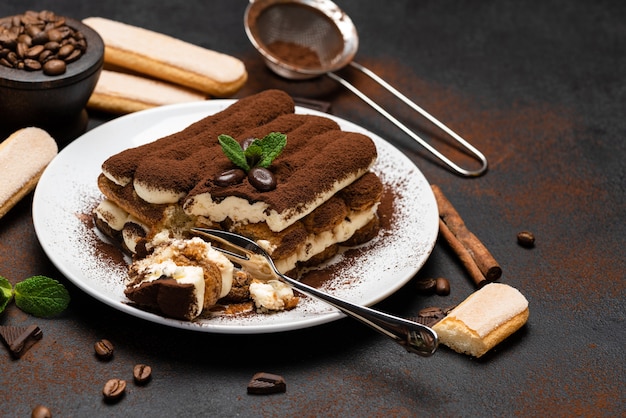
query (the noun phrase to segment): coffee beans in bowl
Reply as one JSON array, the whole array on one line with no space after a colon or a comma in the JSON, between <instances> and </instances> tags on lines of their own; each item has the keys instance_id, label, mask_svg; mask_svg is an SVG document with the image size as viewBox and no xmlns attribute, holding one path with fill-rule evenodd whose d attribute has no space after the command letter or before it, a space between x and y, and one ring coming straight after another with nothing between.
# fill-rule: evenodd
<instances>
[{"instance_id":1,"label":"coffee beans in bowl","mask_svg":"<svg viewBox=\"0 0 626 418\"><path fill-rule=\"evenodd\" d=\"M46 130L59 142L66 142L82 134L86 128L87 116L84 108L98 80L104 59L104 44L97 32L81 22L49 11L27 11L22 14L0 18L0 137L5 138L20 128L34 126Z\"/></svg>"}]
</instances>

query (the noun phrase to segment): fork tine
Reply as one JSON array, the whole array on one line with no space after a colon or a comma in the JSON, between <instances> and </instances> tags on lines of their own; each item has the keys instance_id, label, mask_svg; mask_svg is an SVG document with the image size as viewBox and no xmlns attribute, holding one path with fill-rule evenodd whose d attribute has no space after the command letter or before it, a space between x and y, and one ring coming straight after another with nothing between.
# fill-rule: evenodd
<instances>
[{"instance_id":1,"label":"fork tine","mask_svg":"<svg viewBox=\"0 0 626 418\"><path fill-rule=\"evenodd\" d=\"M202 228L192 228L191 231L197 234L223 244L228 248L212 247L222 253L231 261L242 266L247 271L253 274L256 278L265 280L274 279L279 272L275 268L268 254L253 241L245 237L226 231Z\"/></svg>"},{"instance_id":2,"label":"fork tine","mask_svg":"<svg viewBox=\"0 0 626 418\"><path fill-rule=\"evenodd\" d=\"M224 231L202 228L192 228L191 231L197 234L218 242L226 246L227 248L213 247L217 250L223 253L231 258L232 257L236 260L230 259L233 261L249 260L251 255L250 251L240 246L233 243L229 240L230 236L226 234L223 234ZM244 254L243 255L236 252L236 250Z\"/></svg>"},{"instance_id":3,"label":"fork tine","mask_svg":"<svg viewBox=\"0 0 626 418\"><path fill-rule=\"evenodd\" d=\"M192 232L215 240L244 253L246 257L237 254L217 247L214 248L225 254L230 260L240 264L250 271L268 274L267 278L277 277L294 288L310 296L323 300L349 316L371 327L377 331L391 338L411 352L424 356L431 356L435 351L438 344L437 334L431 329L424 325L377 311L371 308L356 305L342 299L333 296L289 277L279 272L267 252L250 239L225 231L200 228L192 228ZM263 267L256 262L260 258L264 259L267 271L263 272ZM237 257L236 261L230 257Z\"/></svg>"}]
</instances>

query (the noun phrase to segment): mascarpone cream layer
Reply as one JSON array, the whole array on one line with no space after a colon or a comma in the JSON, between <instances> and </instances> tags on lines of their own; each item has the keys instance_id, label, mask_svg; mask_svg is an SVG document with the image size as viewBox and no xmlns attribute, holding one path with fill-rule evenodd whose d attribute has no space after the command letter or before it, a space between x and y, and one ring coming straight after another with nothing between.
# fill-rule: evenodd
<instances>
[{"instance_id":1,"label":"mascarpone cream layer","mask_svg":"<svg viewBox=\"0 0 626 418\"><path fill-rule=\"evenodd\" d=\"M285 273L294 269L298 263L305 262L332 245L346 241L357 231L368 224L376 215L377 209L379 204L376 204L371 207L363 211L350 211L345 220L330 230L317 234L309 234L305 241L304 245L300 246L298 251L293 254L289 257L275 261L275 265L280 272Z\"/></svg>"},{"instance_id":2,"label":"mascarpone cream layer","mask_svg":"<svg viewBox=\"0 0 626 418\"><path fill-rule=\"evenodd\" d=\"M310 213L329 199L336 193L356 180L368 171L370 166L363 169L335 182L332 188L314 198L308 202L304 202L300 207L290 208L282 212L271 209L268 204L262 201L252 202L240 197L232 196L219 200L214 200L209 192L198 194L186 200L183 207L187 214L204 217L213 222L219 223L229 218L236 224L244 225L250 223L256 223L265 222L272 231L278 232L283 230Z\"/></svg>"}]
</instances>

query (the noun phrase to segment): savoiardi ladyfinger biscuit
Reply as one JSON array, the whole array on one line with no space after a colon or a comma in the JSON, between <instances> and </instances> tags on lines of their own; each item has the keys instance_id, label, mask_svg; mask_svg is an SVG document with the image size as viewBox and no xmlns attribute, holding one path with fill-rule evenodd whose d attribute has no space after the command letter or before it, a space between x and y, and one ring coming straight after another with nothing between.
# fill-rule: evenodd
<instances>
[{"instance_id":1,"label":"savoiardi ladyfinger biscuit","mask_svg":"<svg viewBox=\"0 0 626 418\"><path fill-rule=\"evenodd\" d=\"M524 296L516 289L508 285L500 283L490 283L473 293L460 304L447 314L445 318L435 324L433 328L437 333L441 343L458 352L477 357L482 356L520 328L526 323L529 315L528 302Z\"/></svg>"},{"instance_id":2,"label":"savoiardi ladyfinger biscuit","mask_svg":"<svg viewBox=\"0 0 626 418\"><path fill-rule=\"evenodd\" d=\"M96 30L103 39L105 46L105 63L188 87L213 96L229 96L238 91L247 80L247 71L242 61L232 56L192 44L165 34L100 17L90 17L83 20L85 24Z\"/></svg>"},{"instance_id":3,"label":"savoiardi ladyfinger biscuit","mask_svg":"<svg viewBox=\"0 0 626 418\"><path fill-rule=\"evenodd\" d=\"M107 70L103 70L96 86L87 104L88 108L101 111L118 114L124 114L147 109L158 106L196 101L206 100L206 95L194 90L162 81L121 72Z\"/></svg>"},{"instance_id":4,"label":"savoiardi ladyfinger biscuit","mask_svg":"<svg viewBox=\"0 0 626 418\"><path fill-rule=\"evenodd\" d=\"M12 134L0 144L0 167L2 171L2 182L0 182L0 219L25 196L34 189L42 173L51 160L57 155L58 147L54 139L45 131L39 128L29 127L18 130Z\"/></svg>"}]
</instances>

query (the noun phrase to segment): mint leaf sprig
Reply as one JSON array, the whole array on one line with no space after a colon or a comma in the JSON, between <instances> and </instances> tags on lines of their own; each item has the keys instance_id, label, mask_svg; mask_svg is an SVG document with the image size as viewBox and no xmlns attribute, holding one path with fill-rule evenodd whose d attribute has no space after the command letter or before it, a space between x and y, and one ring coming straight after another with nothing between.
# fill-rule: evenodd
<instances>
[{"instance_id":1,"label":"mint leaf sprig","mask_svg":"<svg viewBox=\"0 0 626 418\"><path fill-rule=\"evenodd\" d=\"M279 156L286 145L287 141L286 135L278 132L273 132L260 139L255 139L244 149L235 139L228 135L224 134L218 136L218 140L226 156L238 167L242 169L247 173L251 168L256 167L266 168L270 166L274 159Z\"/></svg>"},{"instance_id":2,"label":"mint leaf sprig","mask_svg":"<svg viewBox=\"0 0 626 418\"><path fill-rule=\"evenodd\" d=\"M13 291L11 283L4 277L0 276L0 313L2 313L8 304L11 300L13 296Z\"/></svg>"},{"instance_id":3,"label":"mint leaf sprig","mask_svg":"<svg viewBox=\"0 0 626 418\"><path fill-rule=\"evenodd\" d=\"M65 310L69 304L70 300L70 295L66 288L56 280L45 276L33 276L18 283L13 287L6 278L0 276L0 314L4 310L13 297L16 305L25 312L38 317L48 317L56 315Z\"/></svg>"}]
</instances>

